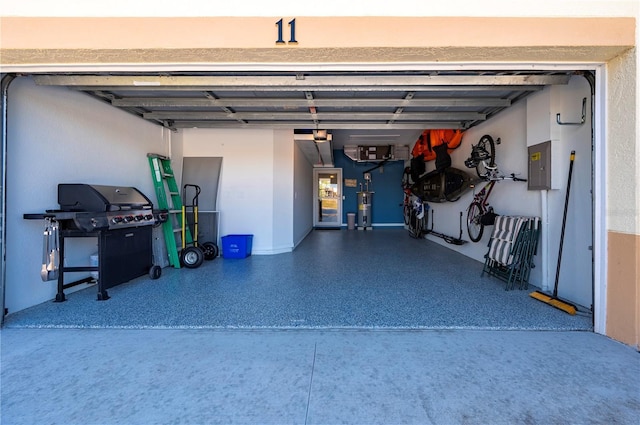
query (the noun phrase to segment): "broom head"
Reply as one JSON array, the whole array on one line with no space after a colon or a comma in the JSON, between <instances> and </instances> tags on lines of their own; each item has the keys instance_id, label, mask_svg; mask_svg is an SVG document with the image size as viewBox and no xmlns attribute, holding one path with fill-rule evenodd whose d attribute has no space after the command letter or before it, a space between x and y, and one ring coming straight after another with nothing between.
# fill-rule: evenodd
<instances>
[{"instance_id":1,"label":"broom head","mask_svg":"<svg viewBox=\"0 0 640 425\"><path fill-rule=\"evenodd\" d=\"M533 298L550 305L567 313L571 315L575 315L577 310L574 304L568 303L550 295L548 295L539 291L535 291L529 294Z\"/></svg>"}]
</instances>

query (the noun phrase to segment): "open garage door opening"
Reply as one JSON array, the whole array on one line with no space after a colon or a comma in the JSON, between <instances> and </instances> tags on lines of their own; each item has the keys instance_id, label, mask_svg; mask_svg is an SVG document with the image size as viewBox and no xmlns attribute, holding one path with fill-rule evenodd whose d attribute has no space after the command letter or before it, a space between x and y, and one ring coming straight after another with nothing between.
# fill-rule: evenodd
<instances>
[{"instance_id":1,"label":"open garage door opening","mask_svg":"<svg viewBox=\"0 0 640 425\"><path fill-rule=\"evenodd\" d=\"M464 166L474 146L488 134L495 143L495 161L502 175L530 179L543 154L548 178L539 186L505 180L497 183L488 202L499 216L537 216L542 224L529 278L530 289L552 290L556 271L570 152L576 152L560 280L560 294L592 314L594 285L593 258L594 247L592 129L595 93L595 70L568 70L552 67L545 71L503 70L287 72L130 73L36 74L18 77L8 88L7 175L7 207L16 213L7 217L8 224L29 235L25 243L7 236L5 303L10 315L46 301L49 294L33 271L42 255L37 225L23 222L21 214L56 204L50 193L55 184L77 178L94 180L90 183L122 184L131 180L148 194L153 194L145 154L156 149L172 158L174 169L181 170L183 157L222 157L219 187L220 233L253 233L253 256L244 263L215 262L193 274L176 269L168 282L193 279L205 286L233 292L243 288L242 278L252 283L244 267L268 269L289 255L296 266L289 275L267 274L271 296L278 293L278 279L292 291L262 310L253 326L323 326L322 311L342 311L345 323L325 322L326 326L339 326L452 327L466 325L397 320L414 314L402 309L402 296L411 298L411 284L399 296L382 280L375 283L386 290L369 293L373 280L357 277L372 271L392 283L398 277L423 290L419 303L429 306L428 285L436 276L441 284L452 278L457 261L479 286L494 285L503 297L504 285L480 276L493 231L491 224L477 243L469 240L466 213L481 185L460 194L457 200L429 201L424 206L428 220L426 238L409 238L404 219L402 180L416 145L425 132L443 129L463 132L460 145L449 151L451 166L475 176L475 170ZM313 232L313 169L341 169L342 192L335 225L347 240ZM360 211L359 192L366 181L372 193L370 233L348 230L348 215ZM476 297L477 316L486 314L485 326L505 326L482 309L500 308L485 295ZM361 314L386 304L394 307L376 323ZM311 279L313 290L306 294L290 284L301 276ZM353 257L346 257L335 244L353 243ZM43 200L30 199L28 187L42 187ZM449 312L444 317L456 317L454 304L429 307ZM426 175L436 169L435 159L424 161ZM235 326L213 318L202 326ZM436 234L451 235L465 243L452 244ZM288 311L293 314L278 323L276 311ZM527 290L516 290L506 296L520 295L528 301ZM319 140L315 135L326 130L332 140ZM41 169L39 175L24 176L27 169ZM369 153L364 157L350 155L354 149ZM18 280L32 282L20 288L14 286ZM448 251L456 261L441 260ZM237 317L236 326L251 325ZM343 305L335 297L337 293L346 297ZM380 255L393 260L388 263L376 259ZM180 327L180 312L173 321Z\"/></svg>"}]
</instances>

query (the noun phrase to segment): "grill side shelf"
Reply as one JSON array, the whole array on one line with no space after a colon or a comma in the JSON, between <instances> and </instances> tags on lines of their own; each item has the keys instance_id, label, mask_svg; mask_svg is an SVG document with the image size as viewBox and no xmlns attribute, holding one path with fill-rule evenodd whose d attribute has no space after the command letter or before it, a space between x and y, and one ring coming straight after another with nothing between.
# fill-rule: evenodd
<instances>
[{"instance_id":1,"label":"grill side shelf","mask_svg":"<svg viewBox=\"0 0 640 425\"><path fill-rule=\"evenodd\" d=\"M76 213L72 212L56 211L48 210L44 213L27 213L23 214L23 219L32 220L41 220L47 218L53 218L57 220L69 220L73 219Z\"/></svg>"}]
</instances>

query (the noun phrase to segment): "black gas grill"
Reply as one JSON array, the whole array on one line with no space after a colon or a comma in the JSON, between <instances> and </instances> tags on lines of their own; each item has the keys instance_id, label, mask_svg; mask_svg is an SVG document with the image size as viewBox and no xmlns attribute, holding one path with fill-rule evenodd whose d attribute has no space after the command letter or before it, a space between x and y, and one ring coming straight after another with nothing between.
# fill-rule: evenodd
<instances>
[{"instance_id":1,"label":"black gas grill","mask_svg":"<svg viewBox=\"0 0 640 425\"><path fill-rule=\"evenodd\" d=\"M148 273L154 279L159 277L161 272L160 266L153 266L152 228L154 224L167 221L167 210L154 210L152 202L136 188L85 184L58 184L58 201L60 209L47 211L42 214L25 214L24 219L45 219L58 223L59 258L58 289L56 301L60 302L65 301L64 289L95 280L91 277L64 284L64 272L98 271L98 300L105 300L109 298L107 289ZM98 266L67 267L64 261L65 239L72 237L98 237Z\"/></svg>"},{"instance_id":2,"label":"black gas grill","mask_svg":"<svg viewBox=\"0 0 640 425\"><path fill-rule=\"evenodd\" d=\"M119 187L99 185L77 184L59 184L58 189L58 200L62 212L69 212L74 224L79 230L88 232L105 229L118 229L151 225L155 223L152 203L148 198L135 188L131 187Z\"/></svg>"}]
</instances>

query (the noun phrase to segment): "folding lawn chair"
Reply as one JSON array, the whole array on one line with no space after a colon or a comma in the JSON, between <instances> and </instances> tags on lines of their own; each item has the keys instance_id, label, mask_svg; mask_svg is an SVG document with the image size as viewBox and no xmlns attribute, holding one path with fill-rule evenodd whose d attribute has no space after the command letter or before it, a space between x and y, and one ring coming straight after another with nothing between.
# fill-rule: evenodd
<instances>
[{"instance_id":1,"label":"folding lawn chair","mask_svg":"<svg viewBox=\"0 0 640 425\"><path fill-rule=\"evenodd\" d=\"M485 257L485 262L482 274L487 273L506 282L505 290L513 289L516 282L519 282L519 289L527 288L530 270L533 266L531 257L536 253L539 223L539 218L531 217L497 216L489 243L489 250Z\"/></svg>"}]
</instances>

